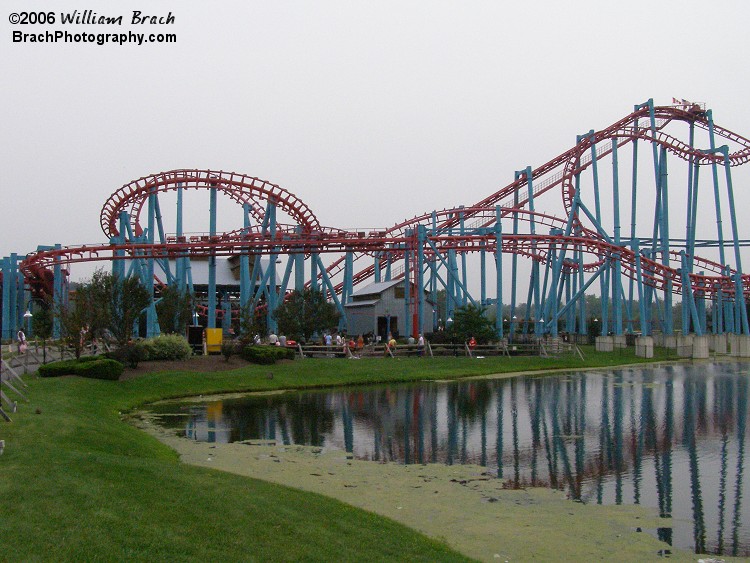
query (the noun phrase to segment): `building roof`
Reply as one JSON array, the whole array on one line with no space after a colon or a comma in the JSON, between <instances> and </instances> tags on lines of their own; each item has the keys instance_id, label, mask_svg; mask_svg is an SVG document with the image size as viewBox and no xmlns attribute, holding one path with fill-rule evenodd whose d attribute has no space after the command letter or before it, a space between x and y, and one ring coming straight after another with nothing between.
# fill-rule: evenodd
<instances>
[{"instance_id":1,"label":"building roof","mask_svg":"<svg viewBox=\"0 0 750 563\"><path fill-rule=\"evenodd\" d=\"M388 289L398 284L403 282L403 280L398 279L396 280L392 280L381 282L372 283L357 291L352 294L352 298L356 297L372 295L379 295Z\"/></svg>"},{"instance_id":2,"label":"building roof","mask_svg":"<svg viewBox=\"0 0 750 563\"><path fill-rule=\"evenodd\" d=\"M379 302L381 299L374 299L372 300L362 300L351 302L344 304L344 307L350 308L355 307L360 307L371 306Z\"/></svg>"}]
</instances>

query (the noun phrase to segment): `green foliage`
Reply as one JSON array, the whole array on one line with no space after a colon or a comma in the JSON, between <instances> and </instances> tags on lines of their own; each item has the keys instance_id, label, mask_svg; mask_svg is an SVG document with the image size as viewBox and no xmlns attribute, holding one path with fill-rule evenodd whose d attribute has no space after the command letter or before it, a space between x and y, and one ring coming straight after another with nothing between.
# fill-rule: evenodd
<instances>
[{"instance_id":1,"label":"green foliage","mask_svg":"<svg viewBox=\"0 0 750 563\"><path fill-rule=\"evenodd\" d=\"M39 371L40 377L57 377L65 375L77 375L82 377L109 380L118 380L124 369L122 364L116 360L103 358L99 356L82 357L77 360L67 360L55 362L40 366Z\"/></svg>"},{"instance_id":2,"label":"green foliage","mask_svg":"<svg viewBox=\"0 0 750 563\"><path fill-rule=\"evenodd\" d=\"M79 362L76 368L76 374L82 377L117 381L124 370L123 364L115 360L109 359L97 359L99 360L84 362Z\"/></svg>"},{"instance_id":3,"label":"green foliage","mask_svg":"<svg viewBox=\"0 0 750 563\"><path fill-rule=\"evenodd\" d=\"M120 346L124 345L131 338L135 321L150 302L150 291L142 285L137 277L121 279L99 269L91 279L78 286L70 303L54 312L60 320L63 336L68 344L74 349L76 357L80 357L86 339L93 337L103 337L107 331L113 335Z\"/></svg>"},{"instance_id":4,"label":"green foliage","mask_svg":"<svg viewBox=\"0 0 750 563\"><path fill-rule=\"evenodd\" d=\"M484 308L469 304L455 310L453 321L447 329L448 334L451 339L460 340L467 340L473 336L481 345L496 339L494 327L491 320L486 317Z\"/></svg>"},{"instance_id":5,"label":"green foliage","mask_svg":"<svg viewBox=\"0 0 750 563\"><path fill-rule=\"evenodd\" d=\"M274 317L278 323L279 333L296 340L310 339L315 332L322 332L337 326L340 315L335 305L327 301L323 293L307 288L301 292L293 291L275 311Z\"/></svg>"},{"instance_id":6,"label":"green foliage","mask_svg":"<svg viewBox=\"0 0 750 563\"><path fill-rule=\"evenodd\" d=\"M150 291L142 285L139 279L134 276L123 279L110 276L112 284L109 302L110 318L109 328L116 340L121 345L127 342L131 338L133 326L140 314L149 304L151 297Z\"/></svg>"},{"instance_id":7,"label":"green foliage","mask_svg":"<svg viewBox=\"0 0 750 563\"><path fill-rule=\"evenodd\" d=\"M60 344L66 344L73 349L76 358L80 357L84 343L81 337L82 332L86 329L90 318L87 311L88 307L77 302L73 302L60 306L55 313L60 320L61 334L62 338Z\"/></svg>"},{"instance_id":8,"label":"green foliage","mask_svg":"<svg viewBox=\"0 0 750 563\"><path fill-rule=\"evenodd\" d=\"M266 313L257 311L249 302L246 306L241 309L239 317L239 333L243 342L247 343L252 341L253 336L256 334L262 335L266 333L267 325Z\"/></svg>"},{"instance_id":9,"label":"green foliage","mask_svg":"<svg viewBox=\"0 0 750 563\"><path fill-rule=\"evenodd\" d=\"M166 333L184 334L187 325L192 322L193 304L193 299L190 293L174 286L166 286L160 289L160 300L156 305L158 319L161 330Z\"/></svg>"},{"instance_id":10,"label":"green foliage","mask_svg":"<svg viewBox=\"0 0 750 563\"><path fill-rule=\"evenodd\" d=\"M79 363L75 360L62 360L64 361L53 362L40 366L38 372L40 377L59 377L65 375L70 375L75 374L77 364Z\"/></svg>"},{"instance_id":11,"label":"green foliage","mask_svg":"<svg viewBox=\"0 0 750 563\"><path fill-rule=\"evenodd\" d=\"M33 314L32 321L32 327L33 333L44 341L50 338L52 334L53 322L53 316L51 307L47 302L42 302L39 307L37 307Z\"/></svg>"},{"instance_id":12,"label":"green foliage","mask_svg":"<svg viewBox=\"0 0 750 563\"><path fill-rule=\"evenodd\" d=\"M228 362L232 355L236 354L241 349L241 345L238 341L228 340L223 340L221 347L221 353L224 357L227 362Z\"/></svg>"},{"instance_id":13,"label":"green foliage","mask_svg":"<svg viewBox=\"0 0 750 563\"><path fill-rule=\"evenodd\" d=\"M264 365L274 364L277 360L284 359L294 359L294 350L288 348L277 346L269 346L263 345L259 346L253 345L248 345L243 348L241 352L241 357L247 361L252 363Z\"/></svg>"},{"instance_id":14,"label":"green foliage","mask_svg":"<svg viewBox=\"0 0 750 563\"><path fill-rule=\"evenodd\" d=\"M141 342L136 342L130 341L125 344L120 346L113 351L106 354L108 358L116 360L127 365L131 368L135 369L140 361L145 361L148 357L147 349L143 346Z\"/></svg>"},{"instance_id":15,"label":"green foliage","mask_svg":"<svg viewBox=\"0 0 750 563\"><path fill-rule=\"evenodd\" d=\"M167 334L140 341L139 345L145 352L144 360L181 360L186 359L192 355L192 350L187 340L184 336L177 334Z\"/></svg>"}]
</instances>

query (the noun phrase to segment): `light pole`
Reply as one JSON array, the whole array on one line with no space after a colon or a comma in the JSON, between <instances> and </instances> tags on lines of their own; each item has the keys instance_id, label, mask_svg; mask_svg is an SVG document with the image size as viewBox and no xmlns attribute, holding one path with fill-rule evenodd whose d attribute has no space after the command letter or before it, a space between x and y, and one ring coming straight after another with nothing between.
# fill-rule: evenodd
<instances>
[{"instance_id":1,"label":"light pole","mask_svg":"<svg viewBox=\"0 0 750 563\"><path fill-rule=\"evenodd\" d=\"M453 322L453 319L449 316L446 320L446 330L450 331L451 344L454 353L454 357L457 357L457 351L454 340L454 334L451 330L451 326Z\"/></svg>"},{"instance_id":2,"label":"light pole","mask_svg":"<svg viewBox=\"0 0 750 563\"><path fill-rule=\"evenodd\" d=\"M30 327L31 319L33 316L30 310L30 307L27 307L27 309L23 316L25 320L27 326L26 333L30 335L31 334ZM26 348L24 352L25 359L24 362L24 373L28 373L28 340L26 343Z\"/></svg>"}]
</instances>

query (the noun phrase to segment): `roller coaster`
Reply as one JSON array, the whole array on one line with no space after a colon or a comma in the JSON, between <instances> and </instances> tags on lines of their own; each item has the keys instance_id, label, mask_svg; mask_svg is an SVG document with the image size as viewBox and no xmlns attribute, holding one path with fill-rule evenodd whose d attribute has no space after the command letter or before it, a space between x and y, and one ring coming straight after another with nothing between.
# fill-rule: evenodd
<instances>
[{"instance_id":1,"label":"roller coaster","mask_svg":"<svg viewBox=\"0 0 750 563\"><path fill-rule=\"evenodd\" d=\"M215 327L242 307L254 307L266 314L269 330L275 330L274 311L290 291L310 287L324 292L342 313L342 329L346 323L345 306L361 283L403 279L405 334L415 334L425 325L437 329L442 322L434 306L438 290L445 290L446 318L452 317L459 306L494 306L496 334L500 340L521 332L540 337L587 333L589 321L595 315L601 334L675 334L674 295L681 295L681 334L749 334L746 306L750 279L741 266L741 248L748 244L739 231L731 170L750 161L750 141L714 123L712 113L701 104L680 102L658 107L650 99L608 127L577 136L575 146L536 168L529 166L515 172L513 182L471 205L428 212L380 230L354 231L322 226L313 211L293 193L265 180L233 172L206 170L173 170L138 178L115 191L102 206L100 224L108 243L77 246L43 246L23 257L14 254L3 259L3 338L11 338L21 324L28 301L37 298L60 303L67 298L69 264L107 261L117 276L137 275L152 292L152 304L144 311L148 336L160 333L155 307L159 286L172 285L193 292L192 267L196 260L208 261L208 281L200 309L205 326ZM208 233L187 232L183 225L183 197L191 191L208 192ZM217 297L216 257L231 257L239 262L239 293L234 299ZM218 195L240 206L243 220L234 231L217 232ZM163 217L159 197L176 197L176 217L169 227ZM587 312L586 291L601 295L601 309ZM281 277L276 269L286 261ZM728 212L729 227L722 220Z\"/></svg>"}]
</instances>

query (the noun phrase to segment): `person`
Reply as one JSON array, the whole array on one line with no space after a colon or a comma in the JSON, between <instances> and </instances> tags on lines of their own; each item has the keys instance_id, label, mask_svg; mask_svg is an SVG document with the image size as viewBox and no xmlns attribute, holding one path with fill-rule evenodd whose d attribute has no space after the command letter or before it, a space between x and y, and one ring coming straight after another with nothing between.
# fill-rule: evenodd
<instances>
[{"instance_id":1,"label":"person","mask_svg":"<svg viewBox=\"0 0 750 563\"><path fill-rule=\"evenodd\" d=\"M335 337L336 345L337 347L341 347L343 342L342 337L339 333L336 333L336 339Z\"/></svg>"},{"instance_id":2,"label":"person","mask_svg":"<svg viewBox=\"0 0 750 563\"><path fill-rule=\"evenodd\" d=\"M253 341L255 345L260 345L261 343L261 338L259 334L255 334Z\"/></svg>"},{"instance_id":3,"label":"person","mask_svg":"<svg viewBox=\"0 0 750 563\"><path fill-rule=\"evenodd\" d=\"M364 339L362 335L361 334L358 336L357 343L357 349L359 350L363 349L364 345Z\"/></svg>"},{"instance_id":4,"label":"person","mask_svg":"<svg viewBox=\"0 0 750 563\"><path fill-rule=\"evenodd\" d=\"M330 348L332 344L332 338L330 333L326 333L325 338L325 346L326 346Z\"/></svg>"},{"instance_id":5,"label":"person","mask_svg":"<svg viewBox=\"0 0 750 563\"><path fill-rule=\"evenodd\" d=\"M283 335L283 334L279 336L279 343L281 347L286 347L287 343L287 339L285 335Z\"/></svg>"},{"instance_id":6,"label":"person","mask_svg":"<svg viewBox=\"0 0 750 563\"><path fill-rule=\"evenodd\" d=\"M424 353L425 341L422 333L418 334L417 347L418 356L422 357Z\"/></svg>"},{"instance_id":7,"label":"person","mask_svg":"<svg viewBox=\"0 0 750 563\"><path fill-rule=\"evenodd\" d=\"M23 328L20 328L17 334L17 344L19 353L25 353L27 348L26 336Z\"/></svg>"},{"instance_id":8,"label":"person","mask_svg":"<svg viewBox=\"0 0 750 563\"><path fill-rule=\"evenodd\" d=\"M278 342L278 336L274 333L272 332L269 336L269 344L272 345L276 345Z\"/></svg>"},{"instance_id":9,"label":"person","mask_svg":"<svg viewBox=\"0 0 750 563\"><path fill-rule=\"evenodd\" d=\"M391 352L395 354L397 343L396 339L391 335L388 341L388 347L391 351Z\"/></svg>"},{"instance_id":10,"label":"person","mask_svg":"<svg viewBox=\"0 0 750 563\"><path fill-rule=\"evenodd\" d=\"M471 336L468 342L468 346L470 350L472 350L476 347L477 343L474 337L472 336Z\"/></svg>"}]
</instances>

